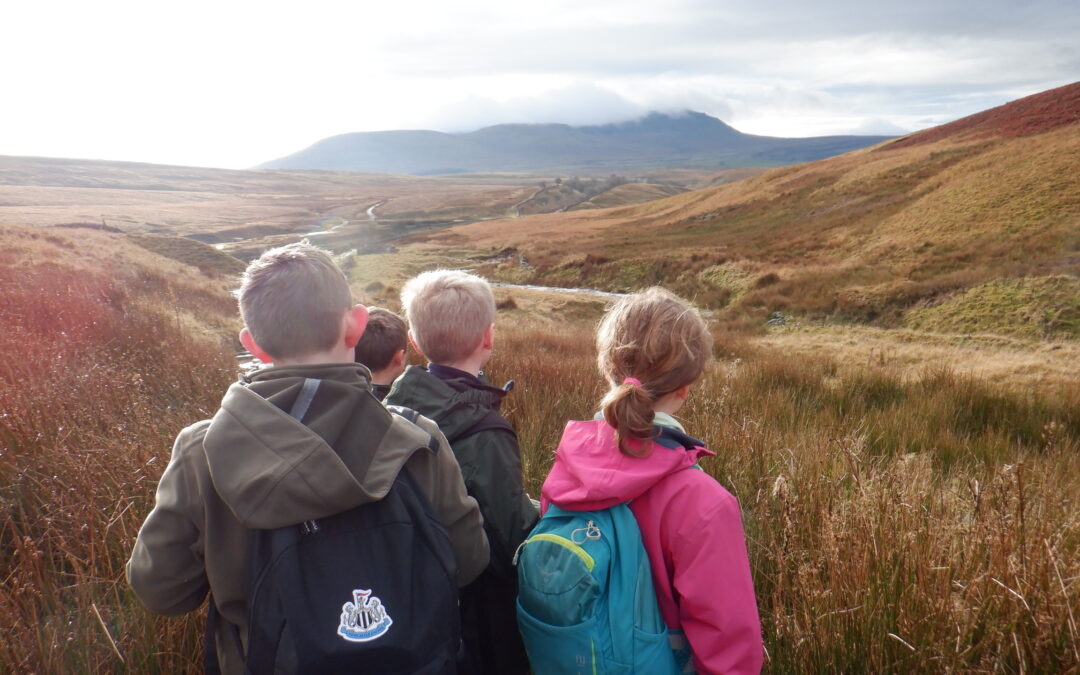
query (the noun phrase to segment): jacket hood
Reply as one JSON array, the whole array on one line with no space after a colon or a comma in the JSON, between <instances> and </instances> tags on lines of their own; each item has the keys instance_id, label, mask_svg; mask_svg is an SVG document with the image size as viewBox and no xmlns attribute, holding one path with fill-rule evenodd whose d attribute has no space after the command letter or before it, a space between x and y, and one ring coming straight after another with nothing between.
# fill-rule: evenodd
<instances>
[{"instance_id":1,"label":"jacket hood","mask_svg":"<svg viewBox=\"0 0 1080 675\"><path fill-rule=\"evenodd\" d=\"M428 447L431 438L426 432L391 414L371 395L368 369L356 364L328 364L324 365L272 367L260 370L229 388L207 430L203 443L212 480L218 493L244 526L266 530L326 516L384 497L404 464L415 451ZM288 414L307 377L321 381L302 424Z\"/></svg>"},{"instance_id":2,"label":"jacket hood","mask_svg":"<svg viewBox=\"0 0 1080 675\"><path fill-rule=\"evenodd\" d=\"M419 410L426 416L436 421L446 437L452 439L472 428L490 413L493 408L497 411L508 391L491 385L483 379L469 381L465 378L443 380L419 366L410 366L395 382L386 400L395 404Z\"/></svg>"},{"instance_id":3,"label":"jacket hood","mask_svg":"<svg viewBox=\"0 0 1080 675\"><path fill-rule=\"evenodd\" d=\"M542 488L542 497L545 505L552 502L568 510L592 510L608 508L638 497L666 476L694 465L701 456L714 454L699 441L674 428L663 426L655 427L660 435L648 443L647 453L639 457L627 457L618 448L615 429L601 420L568 422L556 452L555 462Z\"/></svg>"}]
</instances>

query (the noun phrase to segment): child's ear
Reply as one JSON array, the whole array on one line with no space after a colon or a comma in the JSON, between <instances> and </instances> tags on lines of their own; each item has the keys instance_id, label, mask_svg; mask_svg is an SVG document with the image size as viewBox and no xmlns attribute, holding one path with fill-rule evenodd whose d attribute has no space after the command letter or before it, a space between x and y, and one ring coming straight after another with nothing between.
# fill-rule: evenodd
<instances>
[{"instance_id":1,"label":"child's ear","mask_svg":"<svg viewBox=\"0 0 1080 675\"><path fill-rule=\"evenodd\" d=\"M391 365L395 367L403 367L405 363L406 355L406 349L398 349L394 354L391 360Z\"/></svg>"},{"instance_id":2,"label":"child's ear","mask_svg":"<svg viewBox=\"0 0 1080 675\"><path fill-rule=\"evenodd\" d=\"M675 390L676 397L684 401L688 398L689 392L691 385L687 384Z\"/></svg>"},{"instance_id":3,"label":"child's ear","mask_svg":"<svg viewBox=\"0 0 1080 675\"><path fill-rule=\"evenodd\" d=\"M357 304L348 311L345 318L346 323L345 340L345 346L350 349L353 349L359 341L368 323L368 310L363 304Z\"/></svg>"},{"instance_id":4,"label":"child's ear","mask_svg":"<svg viewBox=\"0 0 1080 675\"><path fill-rule=\"evenodd\" d=\"M426 359L427 358L422 349L421 350L414 338L413 334L410 330L408 333L408 339L409 343L415 351Z\"/></svg>"},{"instance_id":5,"label":"child's ear","mask_svg":"<svg viewBox=\"0 0 1080 675\"><path fill-rule=\"evenodd\" d=\"M494 334L495 324L491 323L485 330L482 342L482 346L485 350L489 350L493 349L494 341Z\"/></svg>"},{"instance_id":6,"label":"child's ear","mask_svg":"<svg viewBox=\"0 0 1080 675\"><path fill-rule=\"evenodd\" d=\"M241 331L239 337L241 344L254 356L260 361L268 364L273 363L274 359L265 352L255 341L252 335L245 326Z\"/></svg>"}]
</instances>

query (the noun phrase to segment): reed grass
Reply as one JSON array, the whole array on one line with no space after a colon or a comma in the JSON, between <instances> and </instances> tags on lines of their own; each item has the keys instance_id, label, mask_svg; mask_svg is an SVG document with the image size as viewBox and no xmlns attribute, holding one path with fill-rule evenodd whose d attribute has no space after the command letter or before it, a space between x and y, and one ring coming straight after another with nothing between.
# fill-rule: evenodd
<instances>
[{"instance_id":1,"label":"reed grass","mask_svg":"<svg viewBox=\"0 0 1080 675\"><path fill-rule=\"evenodd\" d=\"M1080 616L1080 518L1076 507L1080 493L1080 383L1048 396L1033 388L1001 389L941 370L915 374L752 349L728 342L721 353L739 352L743 357L719 361L694 389L681 417L689 433L703 439L717 454L702 465L740 500L767 651L767 673L834 672L1077 672L1080 662L1076 617ZM538 336L535 327L500 331L500 358L490 371L496 381L513 377L521 389L508 397L507 413L519 431L527 489L538 494L566 418L591 418L601 395L589 325Z\"/></svg>"},{"instance_id":2,"label":"reed grass","mask_svg":"<svg viewBox=\"0 0 1080 675\"><path fill-rule=\"evenodd\" d=\"M717 354L723 357L697 385L681 415L688 429L718 453L704 467L740 499L768 654L766 672L1077 672L1080 562L1080 384L1056 388L1052 395L1035 388L1000 388L942 370L914 373L753 348L738 330L717 329ZM197 613L180 619L154 617L142 608L125 583L124 566L178 429L212 413L235 371L229 343L195 328L191 316L198 313L203 326L224 322L231 305L222 292L150 266L118 274L71 272L40 257L38 264L0 268L0 538L0 672L71 673L200 672L201 618ZM490 374L493 381L516 380L504 410L518 429L527 488L537 495L565 420L591 417L603 390L594 365L591 324L520 320L500 327Z\"/></svg>"},{"instance_id":3,"label":"reed grass","mask_svg":"<svg viewBox=\"0 0 1080 675\"><path fill-rule=\"evenodd\" d=\"M191 311L213 320L230 303L220 287L205 285L191 268L172 278L177 269L142 267L138 274L115 270L109 275L50 264L26 264L0 269L0 436L0 673L172 673L199 670L199 618L172 620L153 617L141 607L126 584L124 569L136 532L153 502L154 487L167 460L172 438L179 429L214 410L235 369L224 341L197 333L185 318Z\"/></svg>"}]
</instances>

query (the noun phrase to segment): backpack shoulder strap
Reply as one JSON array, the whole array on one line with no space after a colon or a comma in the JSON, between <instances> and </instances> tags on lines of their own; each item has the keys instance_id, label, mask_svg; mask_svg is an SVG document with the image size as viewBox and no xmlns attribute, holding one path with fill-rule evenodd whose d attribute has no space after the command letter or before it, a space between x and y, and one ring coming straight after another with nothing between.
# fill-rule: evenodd
<instances>
[{"instance_id":1,"label":"backpack shoulder strap","mask_svg":"<svg viewBox=\"0 0 1080 675\"><path fill-rule=\"evenodd\" d=\"M320 380L312 378L305 378L300 392L289 413L296 420L302 422L303 418L307 412L321 383Z\"/></svg>"},{"instance_id":2,"label":"backpack shoulder strap","mask_svg":"<svg viewBox=\"0 0 1080 675\"><path fill-rule=\"evenodd\" d=\"M421 415L418 411L404 406L394 405L385 405L386 409L394 415L402 418L411 423L427 434L427 430L422 427L418 422ZM438 439L433 435L428 433L427 449L433 453L437 453L440 446Z\"/></svg>"},{"instance_id":3,"label":"backpack shoulder strap","mask_svg":"<svg viewBox=\"0 0 1080 675\"><path fill-rule=\"evenodd\" d=\"M207 675L220 675L221 671L217 655L216 642L218 627L221 622L221 618L212 594L209 598L208 610L204 636L204 669ZM299 394L288 414L298 421L302 422L310 406L321 383L317 378L305 378ZM240 644L239 638L236 644Z\"/></svg>"},{"instance_id":4,"label":"backpack shoulder strap","mask_svg":"<svg viewBox=\"0 0 1080 675\"><path fill-rule=\"evenodd\" d=\"M452 436L447 437L448 442L452 445L459 441L484 431L499 430L505 431L516 437L516 432L506 419L496 410L492 409L472 425Z\"/></svg>"},{"instance_id":5,"label":"backpack shoulder strap","mask_svg":"<svg viewBox=\"0 0 1080 675\"><path fill-rule=\"evenodd\" d=\"M415 424L420 416L420 413L414 409L399 405L387 404L385 406L387 410L394 414L404 418L410 422Z\"/></svg>"}]
</instances>

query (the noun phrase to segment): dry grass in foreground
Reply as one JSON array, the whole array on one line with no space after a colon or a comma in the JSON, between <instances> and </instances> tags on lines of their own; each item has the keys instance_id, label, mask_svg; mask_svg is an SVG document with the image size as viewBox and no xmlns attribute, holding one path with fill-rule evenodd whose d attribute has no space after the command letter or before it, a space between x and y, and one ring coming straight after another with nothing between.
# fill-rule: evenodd
<instances>
[{"instance_id":1,"label":"dry grass in foreground","mask_svg":"<svg viewBox=\"0 0 1080 675\"><path fill-rule=\"evenodd\" d=\"M949 369L958 374L967 375L996 386L1040 386L1048 396L1059 386L1068 387L1078 381L1077 366L1080 361L1080 342L1072 340L1033 340L990 334L950 334L898 329L882 329L860 326L796 325L771 329L753 340L755 346L794 355L808 355L836 360L851 368L875 368L891 370L900 379L919 378L926 369Z\"/></svg>"},{"instance_id":2,"label":"dry grass in foreground","mask_svg":"<svg viewBox=\"0 0 1080 675\"><path fill-rule=\"evenodd\" d=\"M841 364L820 356L790 356L723 338L716 351L743 357L718 364L695 390L684 416L687 428L719 453L705 465L742 503L771 672L1076 672L1080 666L1076 620L1080 615L1080 524L1076 506L1080 490L1080 383L1063 383L1052 396L1032 387L1003 388L941 370L903 378L886 368ZM191 268L164 260L107 233L2 229L0 281L0 525L0 672L75 673L172 673L201 671L201 622L198 616L164 620L145 611L126 586L123 568L178 429L213 412L234 371L228 344L217 336L235 329L232 302L218 285ZM523 310L511 309L500 318L498 353L491 372L494 381L517 380L506 411L519 430L527 486L537 493L565 419L590 417L601 392L592 361L592 331L587 325L531 321Z\"/></svg>"},{"instance_id":3,"label":"dry grass in foreground","mask_svg":"<svg viewBox=\"0 0 1080 675\"><path fill-rule=\"evenodd\" d=\"M745 353L746 359L719 363L694 390L682 417L689 432L703 439L718 455L702 465L741 501L768 656L765 671L781 673L830 672L1076 672L1080 665L1077 624L1080 613L1080 521L1080 383L1074 382L1049 396L1030 386L1006 389L938 368L911 379L881 367L846 368L828 359L725 344L718 351ZM500 358L491 372L496 382L512 378L518 382L506 411L519 430L528 489L537 494L565 420L591 416L601 393L592 360L592 331L582 327L558 333L509 328L500 332Z\"/></svg>"},{"instance_id":4,"label":"dry grass in foreground","mask_svg":"<svg viewBox=\"0 0 1080 675\"><path fill-rule=\"evenodd\" d=\"M167 460L173 435L183 426L213 411L234 370L227 344L210 329L233 322L234 305L220 287L191 268L158 258L114 235L96 232L0 228L5 252L13 256L0 272L0 429L0 673L196 672L199 661L199 622L193 618L178 621L151 617L138 603L125 582L124 568L135 534L152 503L154 486Z\"/></svg>"}]
</instances>

